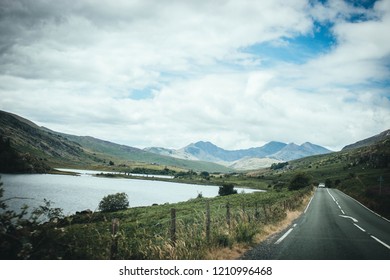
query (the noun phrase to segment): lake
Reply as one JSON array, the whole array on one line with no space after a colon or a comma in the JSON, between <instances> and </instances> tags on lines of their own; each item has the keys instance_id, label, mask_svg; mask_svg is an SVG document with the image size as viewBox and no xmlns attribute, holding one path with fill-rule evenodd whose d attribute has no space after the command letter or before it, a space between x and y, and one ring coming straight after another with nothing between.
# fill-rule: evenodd
<instances>
[{"instance_id":1,"label":"lake","mask_svg":"<svg viewBox=\"0 0 390 280\"><path fill-rule=\"evenodd\" d=\"M81 211L87 209L94 211L98 209L98 204L104 196L120 192L124 192L129 196L130 207L141 206L149 206L155 203L159 204L180 202L195 198L201 193L205 197L214 197L218 195L219 186L214 186L196 185L179 183L147 180L116 178L108 178L92 176L93 172L85 171L82 176L57 175L47 174L23 174L19 175L1 174L1 179L4 189L4 198L16 198L6 202L12 210L17 211L25 204L33 208L43 204L43 198L52 201L52 207L57 207L62 208L65 215L73 214L77 211ZM241 191L250 192L256 191L249 189L237 189L240 194Z\"/></svg>"}]
</instances>

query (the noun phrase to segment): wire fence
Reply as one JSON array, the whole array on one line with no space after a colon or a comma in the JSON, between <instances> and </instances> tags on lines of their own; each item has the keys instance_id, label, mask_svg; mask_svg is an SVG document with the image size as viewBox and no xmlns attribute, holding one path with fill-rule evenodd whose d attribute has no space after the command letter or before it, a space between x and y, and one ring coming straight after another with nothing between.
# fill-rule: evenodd
<instances>
[{"instance_id":1,"label":"wire fence","mask_svg":"<svg viewBox=\"0 0 390 280\"><path fill-rule=\"evenodd\" d=\"M171 208L161 214L164 218L148 223L138 223L132 228L120 228L120 221L116 218L112 220L111 229L110 259L124 258L126 253L133 252L135 258L169 259L180 258L198 258L196 251L212 247L225 247L237 242L252 243L255 235L261 231L262 226L280 221L286 217L288 211L296 210L302 203L303 197L296 195L278 202L260 203L261 202L234 204L229 202L225 203L212 203L208 200L204 201L203 208L189 209ZM137 239L144 243L130 242L132 238Z\"/></svg>"}]
</instances>

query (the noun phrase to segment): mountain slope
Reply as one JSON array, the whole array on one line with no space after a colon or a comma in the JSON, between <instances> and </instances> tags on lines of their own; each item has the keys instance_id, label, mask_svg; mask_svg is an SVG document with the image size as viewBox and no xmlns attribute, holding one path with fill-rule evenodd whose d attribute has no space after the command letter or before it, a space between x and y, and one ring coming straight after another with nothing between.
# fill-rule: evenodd
<instances>
[{"instance_id":1,"label":"mountain slope","mask_svg":"<svg viewBox=\"0 0 390 280\"><path fill-rule=\"evenodd\" d=\"M258 158L254 157L256 158L244 158L234 162L233 164L229 165L229 167L239 170L245 171L246 170L253 170L257 169L270 167L272 164L281 162L279 160L268 158Z\"/></svg>"},{"instance_id":2,"label":"mountain slope","mask_svg":"<svg viewBox=\"0 0 390 280\"><path fill-rule=\"evenodd\" d=\"M315 155L330 153L331 151L323 147L307 142L299 146L293 143L291 143L287 145L279 151L273 154L268 156L268 157L284 161L288 161L305 157Z\"/></svg>"},{"instance_id":3,"label":"mountain slope","mask_svg":"<svg viewBox=\"0 0 390 280\"><path fill-rule=\"evenodd\" d=\"M3 144L1 149L7 149L7 153L2 153L3 159L0 154L0 165L6 166L9 165L9 157L31 158L30 162L43 162L47 165L55 167L66 166L98 166L107 165L109 161L124 162L139 162L167 166L174 166L185 169L190 169L198 171L221 172L227 172L233 170L213 163L206 162L177 159L171 157L158 155L135 148L117 144L87 136L77 136L59 133L39 126L21 117L4 111L0 111L0 137ZM30 172L41 172L42 169L36 170L32 167ZM22 169L16 172L24 172ZM8 151L11 148L12 152Z\"/></svg>"},{"instance_id":4,"label":"mountain slope","mask_svg":"<svg viewBox=\"0 0 390 280\"><path fill-rule=\"evenodd\" d=\"M60 136L43 130L35 124L21 117L0 110L0 137L2 141L2 147L0 157L1 172L39 173L48 171L55 160L59 161L66 159L77 163L81 157L85 162L88 157L77 143L71 142L64 139Z\"/></svg>"},{"instance_id":5,"label":"mountain slope","mask_svg":"<svg viewBox=\"0 0 390 280\"><path fill-rule=\"evenodd\" d=\"M342 150L349 150L351 149L363 147L375 144L383 140L384 140L390 136L390 129L385 131L384 131L376 135L357 142L356 143L345 146Z\"/></svg>"},{"instance_id":6,"label":"mountain slope","mask_svg":"<svg viewBox=\"0 0 390 280\"><path fill-rule=\"evenodd\" d=\"M232 169L210 162L198 161L194 161L170 157L171 156L160 155L140 149L118 144L88 136L82 136L66 135L66 137L79 144L86 149L97 154L107 154L122 160L137 162L146 162L146 163L181 167L179 168L190 169L198 171L221 172L226 172L233 171Z\"/></svg>"}]
</instances>

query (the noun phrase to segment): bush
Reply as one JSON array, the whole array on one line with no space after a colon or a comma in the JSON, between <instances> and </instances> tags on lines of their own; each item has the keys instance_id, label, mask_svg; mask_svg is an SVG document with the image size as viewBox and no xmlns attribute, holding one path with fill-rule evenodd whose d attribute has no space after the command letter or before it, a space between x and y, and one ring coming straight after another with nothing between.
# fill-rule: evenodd
<instances>
[{"instance_id":1,"label":"bush","mask_svg":"<svg viewBox=\"0 0 390 280\"><path fill-rule=\"evenodd\" d=\"M3 184L0 177L0 260L29 259L48 259L55 258L59 252L62 252L64 245L60 242L55 242L62 237L62 232L57 228L59 220L63 218L62 209L58 208L51 208L51 202L44 198L44 204L30 211L26 205L22 207L20 213L9 209L7 201L11 201L15 198L3 198L4 192Z\"/></svg>"},{"instance_id":2,"label":"bush","mask_svg":"<svg viewBox=\"0 0 390 280\"><path fill-rule=\"evenodd\" d=\"M288 190L298 190L306 187L310 184L311 178L305 173L299 172L301 173L297 173L291 180L288 188L290 189Z\"/></svg>"},{"instance_id":3,"label":"bush","mask_svg":"<svg viewBox=\"0 0 390 280\"><path fill-rule=\"evenodd\" d=\"M222 187L219 187L219 192L217 193L221 196L224 196L233 194L237 194L237 190L234 190L234 185L232 184L226 184L222 185Z\"/></svg>"},{"instance_id":4,"label":"bush","mask_svg":"<svg viewBox=\"0 0 390 280\"><path fill-rule=\"evenodd\" d=\"M99 210L103 212L109 212L121 210L128 208L129 204L128 197L126 193L122 192L123 193L118 193L105 196L100 202L99 205Z\"/></svg>"}]
</instances>

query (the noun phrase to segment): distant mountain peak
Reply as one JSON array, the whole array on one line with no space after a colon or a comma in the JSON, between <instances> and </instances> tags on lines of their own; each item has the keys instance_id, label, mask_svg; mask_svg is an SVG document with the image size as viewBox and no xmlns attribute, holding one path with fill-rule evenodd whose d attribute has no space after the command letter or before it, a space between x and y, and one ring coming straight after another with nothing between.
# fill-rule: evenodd
<instances>
[{"instance_id":1,"label":"distant mountain peak","mask_svg":"<svg viewBox=\"0 0 390 280\"><path fill-rule=\"evenodd\" d=\"M312 155L320 154L330 152L330 151L320 146L307 142L301 145L293 143L286 144L286 143L276 141L272 141L260 147L254 147L246 149L234 150L226 150L208 141L197 141L177 150L169 150L170 156L180 158L194 159L204 161L209 161L241 169L244 168L251 169L251 166L256 167L274 163L280 161L286 161ZM148 151L166 155L166 150L154 148L148 148Z\"/></svg>"}]
</instances>

